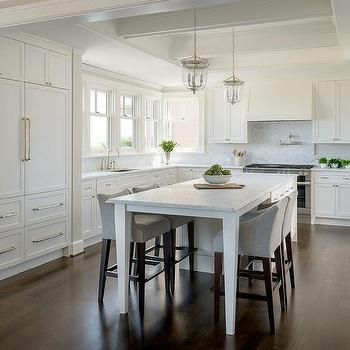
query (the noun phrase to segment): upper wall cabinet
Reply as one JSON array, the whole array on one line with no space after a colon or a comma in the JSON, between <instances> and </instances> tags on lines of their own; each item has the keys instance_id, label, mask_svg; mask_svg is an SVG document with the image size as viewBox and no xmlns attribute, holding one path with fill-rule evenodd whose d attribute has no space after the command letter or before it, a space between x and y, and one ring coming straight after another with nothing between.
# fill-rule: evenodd
<instances>
[{"instance_id":1,"label":"upper wall cabinet","mask_svg":"<svg viewBox=\"0 0 350 350\"><path fill-rule=\"evenodd\" d=\"M225 101L224 94L224 87L209 88L207 92L208 114L208 131L209 143L247 143L247 124L245 118L245 102L244 100L236 104L232 105Z\"/></svg>"},{"instance_id":2,"label":"upper wall cabinet","mask_svg":"<svg viewBox=\"0 0 350 350\"><path fill-rule=\"evenodd\" d=\"M23 62L24 48L24 44L18 41L10 39L4 37L0 37L0 77L5 78L17 80L23 80Z\"/></svg>"},{"instance_id":3,"label":"upper wall cabinet","mask_svg":"<svg viewBox=\"0 0 350 350\"><path fill-rule=\"evenodd\" d=\"M247 121L262 121L285 120L312 120L312 83L309 81L302 81L287 80L283 81L259 83L248 87L248 103L246 117Z\"/></svg>"},{"instance_id":4,"label":"upper wall cabinet","mask_svg":"<svg viewBox=\"0 0 350 350\"><path fill-rule=\"evenodd\" d=\"M31 45L27 44L25 46L25 81L38 84L60 88L69 89L69 57L63 54Z\"/></svg>"},{"instance_id":5,"label":"upper wall cabinet","mask_svg":"<svg viewBox=\"0 0 350 350\"><path fill-rule=\"evenodd\" d=\"M350 143L350 80L344 80L342 81L323 81L315 83L314 90L314 121L313 126L315 143Z\"/></svg>"}]
</instances>

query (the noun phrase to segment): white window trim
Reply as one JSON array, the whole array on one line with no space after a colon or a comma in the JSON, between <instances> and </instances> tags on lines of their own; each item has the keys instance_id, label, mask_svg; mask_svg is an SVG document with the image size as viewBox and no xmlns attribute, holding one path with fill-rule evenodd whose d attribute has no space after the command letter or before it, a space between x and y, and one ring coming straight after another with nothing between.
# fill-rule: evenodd
<instances>
[{"instance_id":1,"label":"white window trim","mask_svg":"<svg viewBox=\"0 0 350 350\"><path fill-rule=\"evenodd\" d=\"M191 96L187 93L168 93L163 95L163 110L162 115L164 116L163 125L164 135L164 139L171 139L171 136L169 126L167 125L168 121L167 102L175 99L182 98L199 98L199 146L196 148L181 148L181 145L175 148L176 153L205 153L205 92L197 92L197 96Z\"/></svg>"}]
</instances>

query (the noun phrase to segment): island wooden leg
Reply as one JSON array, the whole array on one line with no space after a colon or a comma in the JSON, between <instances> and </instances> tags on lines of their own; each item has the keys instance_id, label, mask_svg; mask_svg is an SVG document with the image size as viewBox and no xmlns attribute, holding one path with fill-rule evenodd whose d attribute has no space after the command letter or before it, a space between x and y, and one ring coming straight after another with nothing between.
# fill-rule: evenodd
<instances>
[{"instance_id":1,"label":"island wooden leg","mask_svg":"<svg viewBox=\"0 0 350 350\"><path fill-rule=\"evenodd\" d=\"M122 204L115 204L115 211L116 245L117 260L118 272L118 296L119 310L122 315L128 313L129 287L129 269L130 249L129 249L131 237L131 213L126 211L126 205Z\"/></svg>"},{"instance_id":2,"label":"island wooden leg","mask_svg":"<svg viewBox=\"0 0 350 350\"><path fill-rule=\"evenodd\" d=\"M223 237L224 259L224 269L225 291L225 310L226 330L226 334L231 335L235 334L236 301L237 277L238 253L239 224L239 216L234 213L226 213L223 218Z\"/></svg>"}]
</instances>

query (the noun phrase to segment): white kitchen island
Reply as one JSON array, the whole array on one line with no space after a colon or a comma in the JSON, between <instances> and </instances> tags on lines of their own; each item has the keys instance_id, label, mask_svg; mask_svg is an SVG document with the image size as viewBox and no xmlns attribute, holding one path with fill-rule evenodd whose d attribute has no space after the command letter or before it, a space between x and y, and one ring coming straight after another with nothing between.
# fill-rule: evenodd
<instances>
[{"instance_id":1,"label":"white kitchen island","mask_svg":"<svg viewBox=\"0 0 350 350\"><path fill-rule=\"evenodd\" d=\"M129 290L129 277L128 273L129 267L129 246L131 235L131 213L135 212L189 216L198 218L221 219L223 225L225 288L225 302L226 334L233 335L235 331L237 264L238 251L239 221L241 216L261 203L274 197L278 193L281 198L296 189L296 175L264 174L250 174L242 173L232 176L232 182L245 185L244 189L197 190L192 184L204 181L199 179L176 184L152 190L108 200L115 205L118 276L118 300L120 313L124 314L128 312Z\"/></svg>"}]
</instances>

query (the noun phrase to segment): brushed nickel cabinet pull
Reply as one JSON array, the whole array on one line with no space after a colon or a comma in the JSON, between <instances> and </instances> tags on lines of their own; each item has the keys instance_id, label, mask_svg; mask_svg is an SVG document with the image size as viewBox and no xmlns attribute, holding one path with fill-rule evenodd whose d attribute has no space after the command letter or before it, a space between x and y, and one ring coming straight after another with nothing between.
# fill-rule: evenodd
<instances>
[{"instance_id":1,"label":"brushed nickel cabinet pull","mask_svg":"<svg viewBox=\"0 0 350 350\"><path fill-rule=\"evenodd\" d=\"M10 213L5 214L1 214L0 217L0 219L3 219L11 217L16 216L16 212L15 211Z\"/></svg>"},{"instance_id":2,"label":"brushed nickel cabinet pull","mask_svg":"<svg viewBox=\"0 0 350 350\"><path fill-rule=\"evenodd\" d=\"M59 233L49 236L36 239L32 241L34 243L38 243L53 239L61 236L65 234L63 232L59 232Z\"/></svg>"},{"instance_id":3,"label":"brushed nickel cabinet pull","mask_svg":"<svg viewBox=\"0 0 350 350\"><path fill-rule=\"evenodd\" d=\"M16 246L11 246L13 247L6 248L2 250L0 250L0 255L3 254L10 252L16 249Z\"/></svg>"},{"instance_id":4,"label":"brushed nickel cabinet pull","mask_svg":"<svg viewBox=\"0 0 350 350\"><path fill-rule=\"evenodd\" d=\"M62 202L60 203L55 204L42 207L33 208L32 210L34 211L38 211L45 210L58 207L65 205Z\"/></svg>"}]
</instances>

